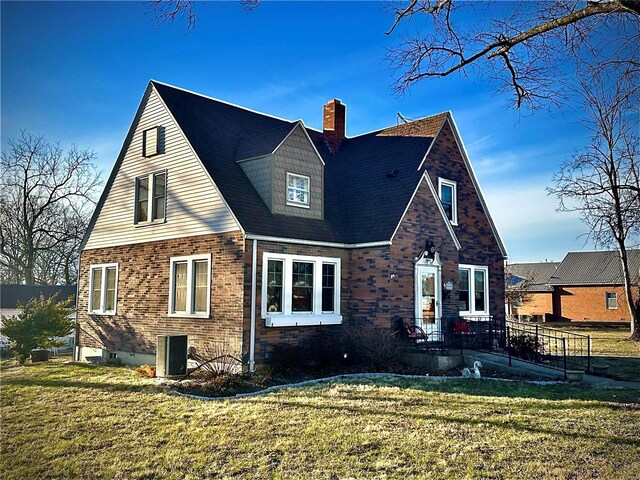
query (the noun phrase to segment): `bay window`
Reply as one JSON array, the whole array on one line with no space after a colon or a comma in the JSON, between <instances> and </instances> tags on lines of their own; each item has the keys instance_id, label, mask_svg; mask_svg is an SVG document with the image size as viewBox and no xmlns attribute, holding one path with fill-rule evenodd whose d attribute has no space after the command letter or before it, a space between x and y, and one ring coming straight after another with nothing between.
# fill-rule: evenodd
<instances>
[{"instance_id":1,"label":"bay window","mask_svg":"<svg viewBox=\"0 0 640 480\"><path fill-rule=\"evenodd\" d=\"M89 289L90 293L88 312L95 314L114 315L116 312L118 263L115 263L106 264L90 265Z\"/></svg>"},{"instance_id":2,"label":"bay window","mask_svg":"<svg viewBox=\"0 0 640 480\"><path fill-rule=\"evenodd\" d=\"M210 312L211 261L211 254L205 254L180 257L171 257L170 262L169 316L208 317Z\"/></svg>"},{"instance_id":3,"label":"bay window","mask_svg":"<svg viewBox=\"0 0 640 480\"><path fill-rule=\"evenodd\" d=\"M285 254L263 253L262 315L268 327L334 324L341 324L339 279L341 262L339 258L301 256Z\"/></svg>"},{"instance_id":4,"label":"bay window","mask_svg":"<svg viewBox=\"0 0 640 480\"><path fill-rule=\"evenodd\" d=\"M488 267L484 266L460 265L459 270L458 292L459 298L459 310L461 315L489 315L488 292Z\"/></svg>"}]
</instances>

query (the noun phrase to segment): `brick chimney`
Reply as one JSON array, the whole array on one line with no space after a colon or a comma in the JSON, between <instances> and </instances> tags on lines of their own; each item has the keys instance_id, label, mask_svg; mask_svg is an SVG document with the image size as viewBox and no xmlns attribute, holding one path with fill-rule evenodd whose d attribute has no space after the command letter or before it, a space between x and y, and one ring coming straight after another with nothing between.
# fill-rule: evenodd
<instances>
[{"instance_id":1,"label":"brick chimney","mask_svg":"<svg viewBox=\"0 0 640 480\"><path fill-rule=\"evenodd\" d=\"M323 114L323 132L325 140L329 148L332 153L336 152L342 139L345 139L346 127L346 107L339 99L334 99L329 101L324 107Z\"/></svg>"}]
</instances>

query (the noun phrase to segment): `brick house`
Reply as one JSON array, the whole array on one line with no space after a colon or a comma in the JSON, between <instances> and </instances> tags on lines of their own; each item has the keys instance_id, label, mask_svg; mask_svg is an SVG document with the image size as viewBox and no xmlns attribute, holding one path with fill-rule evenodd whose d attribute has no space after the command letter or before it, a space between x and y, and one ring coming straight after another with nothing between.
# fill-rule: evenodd
<instances>
[{"instance_id":1,"label":"brick house","mask_svg":"<svg viewBox=\"0 0 640 480\"><path fill-rule=\"evenodd\" d=\"M506 265L507 288L518 295L507 295L507 301L506 305L507 313L517 319L522 319L538 321L544 321L551 320L553 316L553 287L549 284L549 280L561 262L540 262L536 263L526 263L510 264Z\"/></svg>"},{"instance_id":2,"label":"brick house","mask_svg":"<svg viewBox=\"0 0 640 480\"><path fill-rule=\"evenodd\" d=\"M112 354L131 364L153 363L158 334L187 333L189 344L197 349L209 344L224 344L226 350L241 356L249 368L266 361L281 342L302 343L321 332L342 335L342 326L365 320L379 328L395 328L394 319L401 315L434 331L445 317L504 317L504 261L507 253L493 223L451 113L446 113L352 137L346 137L346 106L336 99L323 106L323 132L306 127L302 121L284 120L154 81L148 86L95 211L82 246L79 278L77 359Z\"/></svg>"},{"instance_id":3,"label":"brick house","mask_svg":"<svg viewBox=\"0 0 640 480\"><path fill-rule=\"evenodd\" d=\"M560 263L549 262L526 264L513 264L507 266L508 275L513 275L515 281L508 287L518 292L522 285L516 278L527 279L527 300L511 307L511 313L517 316L535 320L576 321L630 322L630 313L627 307L621 269L616 251L597 251L593 252L569 252ZM628 250L633 293L637 297L639 293L640 271L640 250Z\"/></svg>"}]
</instances>

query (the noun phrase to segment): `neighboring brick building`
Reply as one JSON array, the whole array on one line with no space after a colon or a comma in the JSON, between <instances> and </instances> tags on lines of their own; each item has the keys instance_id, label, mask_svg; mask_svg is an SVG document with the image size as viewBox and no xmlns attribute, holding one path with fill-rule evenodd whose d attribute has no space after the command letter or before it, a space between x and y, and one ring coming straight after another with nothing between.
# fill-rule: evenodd
<instances>
[{"instance_id":1,"label":"neighboring brick building","mask_svg":"<svg viewBox=\"0 0 640 480\"><path fill-rule=\"evenodd\" d=\"M518 319L538 321L547 321L553 318L553 288L549 284L549 280L560 264L559 262L540 262L538 263L528 263L510 264L506 265L507 287L513 294L507 295L507 313Z\"/></svg>"},{"instance_id":2,"label":"neighboring brick building","mask_svg":"<svg viewBox=\"0 0 640 480\"><path fill-rule=\"evenodd\" d=\"M324 132L307 128L302 121L286 121L160 83L150 82L95 212L83 244L79 278L77 357L116 355L125 363L153 363L158 334L185 333L196 349L215 344L242 357L248 366L267 361L274 349L283 342L300 343L320 333L342 334L342 326L365 320L380 328L395 328L394 317L412 318L426 329L436 331L444 318L463 316L504 318L504 261L507 253L489 214L450 112L354 137L345 137L346 107L337 99L323 106Z\"/></svg>"},{"instance_id":3,"label":"neighboring brick building","mask_svg":"<svg viewBox=\"0 0 640 480\"><path fill-rule=\"evenodd\" d=\"M541 263L515 264L507 266L508 277L512 275L513 281L509 288L518 292L526 285L525 296L527 300L516 305L509 305L512 314L521 319L565 321L630 321L630 313L627 306L620 263L616 251L601 251L599 252L569 252L560 263L545 262ZM640 273L640 250L630 250L629 255L629 263L632 285L632 291L637 299Z\"/></svg>"}]
</instances>

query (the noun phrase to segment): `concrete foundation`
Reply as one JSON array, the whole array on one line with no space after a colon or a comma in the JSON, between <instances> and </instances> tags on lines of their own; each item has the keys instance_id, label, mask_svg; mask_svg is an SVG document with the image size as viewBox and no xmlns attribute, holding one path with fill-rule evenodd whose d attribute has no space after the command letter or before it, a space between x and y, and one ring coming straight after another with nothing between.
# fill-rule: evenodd
<instances>
[{"instance_id":1,"label":"concrete foundation","mask_svg":"<svg viewBox=\"0 0 640 480\"><path fill-rule=\"evenodd\" d=\"M460 366L464 364L463 356L459 354L455 355L441 355L424 352L407 352L401 356L401 361L410 366L423 369L429 372L438 373L443 373Z\"/></svg>"}]
</instances>

